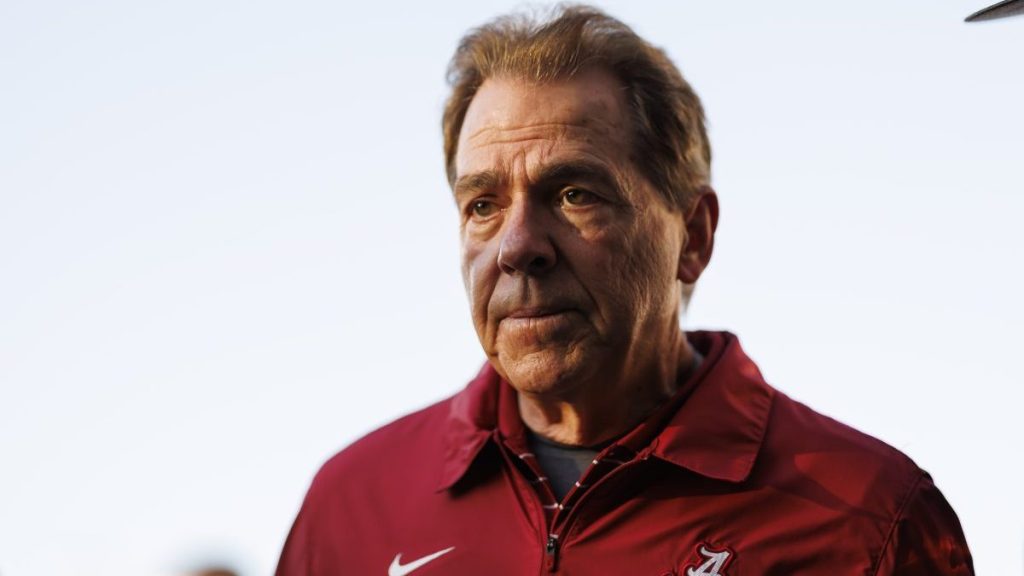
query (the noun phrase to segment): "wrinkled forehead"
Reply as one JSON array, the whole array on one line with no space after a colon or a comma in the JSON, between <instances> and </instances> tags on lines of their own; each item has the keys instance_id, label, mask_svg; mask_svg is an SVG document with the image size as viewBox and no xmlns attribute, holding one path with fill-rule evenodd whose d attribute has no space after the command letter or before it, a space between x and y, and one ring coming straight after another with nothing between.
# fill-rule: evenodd
<instances>
[{"instance_id":1,"label":"wrinkled forehead","mask_svg":"<svg viewBox=\"0 0 1024 576\"><path fill-rule=\"evenodd\" d=\"M620 162L628 151L628 117L624 94L618 82L607 72L594 69L570 79L540 84L512 78L492 78L484 82L471 102L461 129L455 162L457 176L483 168L515 162L516 158L530 164L542 163L558 156L589 156L609 162Z\"/></svg>"}]
</instances>

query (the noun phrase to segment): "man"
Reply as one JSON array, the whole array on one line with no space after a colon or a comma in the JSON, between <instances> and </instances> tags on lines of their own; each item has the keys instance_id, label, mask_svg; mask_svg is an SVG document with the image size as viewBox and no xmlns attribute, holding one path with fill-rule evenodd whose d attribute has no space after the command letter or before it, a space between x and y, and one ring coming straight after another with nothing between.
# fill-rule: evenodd
<instances>
[{"instance_id":1,"label":"man","mask_svg":"<svg viewBox=\"0 0 1024 576\"><path fill-rule=\"evenodd\" d=\"M465 391L371 433L330 460L316 477L285 545L277 575L516 575L541 573L718 576L785 574L874 575L973 574L972 561L956 516L926 474L895 449L820 415L769 387L730 333L681 332L678 317L689 290L711 260L719 204L709 184L710 153L699 100L667 57L619 22L590 7L569 7L540 23L519 17L501 18L465 36L451 64L452 91L443 120L448 175L460 215L463 274L474 323L488 362Z\"/></svg>"}]
</instances>

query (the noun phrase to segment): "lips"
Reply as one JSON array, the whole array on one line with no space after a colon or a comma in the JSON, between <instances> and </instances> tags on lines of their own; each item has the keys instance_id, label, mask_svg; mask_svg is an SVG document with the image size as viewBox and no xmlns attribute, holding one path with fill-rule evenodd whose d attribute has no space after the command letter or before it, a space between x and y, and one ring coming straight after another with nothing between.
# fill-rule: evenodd
<instances>
[{"instance_id":1,"label":"lips","mask_svg":"<svg viewBox=\"0 0 1024 576\"><path fill-rule=\"evenodd\" d=\"M541 318L576 311L583 310L579 305L580 300L572 297L568 294L556 294L544 295L537 293L531 294L532 298L497 297L492 299L489 308L489 316L497 320L508 319L518 319Z\"/></svg>"},{"instance_id":2,"label":"lips","mask_svg":"<svg viewBox=\"0 0 1024 576\"><path fill-rule=\"evenodd\" d=\"M572 339L579 327L578 319L574 317L573 310L561 308L546 308L524 308L515 310L500 321L497 327L497 335L503 349L507 351L547 348L555 343L563 343L568 339Z\"/></svg>"},{"instance_id":3,"label":"lips","mask_svg":"<svg viewBox=\"0 0 1024 576\"><path fill-rule=\"evenodd\" d=\"M515 310L507 315L506 317L516 319L539 318L558 314L569 311L567 308L559 307L530 307Z\"/></svg>"}]
</instances>

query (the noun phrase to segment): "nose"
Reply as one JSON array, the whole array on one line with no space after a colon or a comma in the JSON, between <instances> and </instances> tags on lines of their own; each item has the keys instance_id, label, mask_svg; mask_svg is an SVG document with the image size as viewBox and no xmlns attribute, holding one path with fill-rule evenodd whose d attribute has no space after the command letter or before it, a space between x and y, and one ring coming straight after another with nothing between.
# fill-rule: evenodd
<instances>
[{"instance_id":1,"label":"nose","mask_svg":"<svg viewBox=\"0 0 1024 576\"><path fill-rule=\"evenodd\" d=\"M551 239L549 227L545 223L539 207L531 206L529 202L516 202L506 210L505 220L503 224L498 256L498 265L505 274L541 275L551 269L556 264L556 251Z\"/></svg>"}]
</instances>

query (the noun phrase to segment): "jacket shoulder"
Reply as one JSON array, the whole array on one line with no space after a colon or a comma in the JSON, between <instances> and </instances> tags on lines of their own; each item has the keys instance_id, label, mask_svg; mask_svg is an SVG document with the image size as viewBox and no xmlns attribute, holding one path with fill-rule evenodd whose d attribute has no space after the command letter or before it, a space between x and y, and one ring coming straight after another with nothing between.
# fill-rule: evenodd
<instances>
[{"instance_id":1,"label":"jacket shoulder","mask_svg":"<svg viewBox=\"0 0 1024 576\"><path fill-rule=\"evenodd\" d=\"M777 392L767 440L767 457L776 459L775 470L768 474L779 487L799 494L822 509L839 511L848 526L857 525L856 533L868 541L874 557L872 575L931 576L969 576L974 574L973 561L957 516L927 473L905 454L884 442L817 412Z\"/></svg>"},{"instance_id":2,"label":"jacket shoulder","mask_svg":"<svg viewBox=\"0 0 1024 576\"><path fill-rule=\"evenodd\" d=\"M877 513L883 517L891 517L909 497L911 492L925 474L910 457L886 443L814 410L776 391L763 450L759 457L760 473L771 483L805 491L813 491L833 505L847 506Z\"/></svg>"},{"instance_id":3,"label":"jacket shoulder","mask_svg":"<svg viewBox=\"0 0 1024 576\"><path fill-rule=\"evenodd\" d=\"M415 470L420 477L423 471L436 468L443 452L443 432L453 396L401 417L363 436L328 459L317 472L310 488L310 497L324 490L334 492L341 488L379 484L390 484L389 480Z\"/></svg>"},{"instance_id":4,"label":"jacket shoulder","mask_svg":"<svg viewBox=\"0 0 1024 576\"><path fill-rule=\"evenodd\" d=\"M776 449L799 451L794 456L832 453L855 460L876 462L895 469L901 473L918 477L924 472L903 452L880 440L812 409L780 392L776 391L769 429L769 439Z\"/></svg>"}]
</instances>

